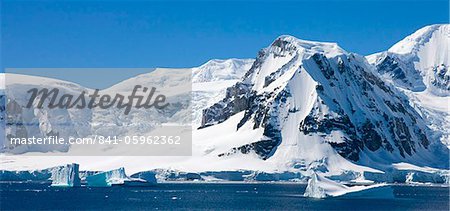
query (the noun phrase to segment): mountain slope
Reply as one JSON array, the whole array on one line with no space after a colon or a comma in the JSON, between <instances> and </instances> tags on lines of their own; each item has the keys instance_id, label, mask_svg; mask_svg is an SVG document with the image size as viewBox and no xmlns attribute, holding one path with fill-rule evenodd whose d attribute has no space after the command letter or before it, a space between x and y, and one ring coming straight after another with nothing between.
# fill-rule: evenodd
<instances>
[{"instance_id":1,"label":"mountain slope","mask_svg":"<svg viewBox=\"0 0 450 211\"><path fill-rule=\"evenodd\" d=\"M450 75L449 68L450 56L449 52L450 34L450 24L438 24L424 27L392 46L388 51L368 56L368 61L377 66L378 71L387 78L392 80L396 85L412 91L422 91L426 90L431 93L441 96L450 96Z\"/></svg>"},{"instance_id":2,"label":"mountain slope","mask_svg":"<svg viewBox=\"0 0 450 211\"><path fill-rule=\"evenodd\" d=\"M447 158L448 150L434 137L423 119L408 103L408 99L397 90L386 84L376 76L372 67L364 58L345 51L333 43L322 43L300 40L290 36L281 36L273 42L271 46L261 51L252 67L246 74L243 80L227 90L227 97L204 111L202 127L206 129L228 123L229 118L239 113L245 113L235 126L236 134L245 131L262 131L256 136L252 136L241 145L219 152L219 156L254 153L263 159L291 166L320 169L326 171L337 168L335 164L343 165L342 157L360 164L373 166L403 161L423 165L448 166Z\"/></svg>"},{"instance_id":3,"label":"mountain slope","mask_svg":"<svg viewBox=\"0 0 450 211\"><path fill-rule=\"evenodd\" d=\"M424 27L394 45L387 51L368 56L367 57L370 63L374 65L378 71L386 81L401 89L410 98L410 104L418 110L443 143L450 147L450 52L450 24L438 24Z\"/></svg>"}]
</instances>

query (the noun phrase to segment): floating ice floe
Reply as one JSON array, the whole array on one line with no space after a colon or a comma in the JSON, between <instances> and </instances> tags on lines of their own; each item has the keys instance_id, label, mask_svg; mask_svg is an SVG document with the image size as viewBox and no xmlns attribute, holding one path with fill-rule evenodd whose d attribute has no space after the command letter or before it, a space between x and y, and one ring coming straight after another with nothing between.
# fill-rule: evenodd
<instances>
[{"instance_id":1,"label":"floating ice floe","mask_svg":"<svg viewBox=\"0 0 450 211\"><path fill-rule=\"evenodd\" d=\"M60 187L73 187L80 186L81 184L79 176L79 165L74 163L70 164L68 164L64 166L62 166L54 167L51 171L51 178L52 182L51 186Z\"/></svg>"},{"instance_id":2,"label":"floating ice floe","mask_svg":"<svg viewBox=\"0 0 450 211\"><path fill-rule=\"evenodd\" d=\"M316 198L339 197L364 198L394 198L393 191L392 187L385 184L378 184L366 186L347 186L343 184L334 181L314 173L309 181L306 189L304 195L306 197Z\"/></svg>"}]
</instances>

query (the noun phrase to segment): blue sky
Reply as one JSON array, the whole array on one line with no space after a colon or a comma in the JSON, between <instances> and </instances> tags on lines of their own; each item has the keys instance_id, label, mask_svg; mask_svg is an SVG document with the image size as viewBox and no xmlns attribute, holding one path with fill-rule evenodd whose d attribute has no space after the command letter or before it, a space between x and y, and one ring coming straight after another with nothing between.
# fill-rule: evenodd
<instances>
[{"instance_id":1,"label":"blue sky","mask_svg":"<svg viewBox=\"0 0 450 211\"><path fill-rule=\"evenodd\" d=\"M384 50L421 27L435 23L448 23L449 19L448 13L449 9L448 1L404 1L377 1L373 0L353 1L233 1L229 2L211 1L87 1L83 0L69 1L22 1L2 0L1 17L1 32L2 68L29 68L70 67L79 68L112 67L117 68L146 67L190 67L197 66L212 58L254 58L258 50L269 45L278 35L289 34L302 39L337 42L344 49L364 55ZM95 77L79 79L80 72L59 74L84 84L100 83L99 88L139 73L134 70L100 82Z\"/></svg>"}]
</instances>

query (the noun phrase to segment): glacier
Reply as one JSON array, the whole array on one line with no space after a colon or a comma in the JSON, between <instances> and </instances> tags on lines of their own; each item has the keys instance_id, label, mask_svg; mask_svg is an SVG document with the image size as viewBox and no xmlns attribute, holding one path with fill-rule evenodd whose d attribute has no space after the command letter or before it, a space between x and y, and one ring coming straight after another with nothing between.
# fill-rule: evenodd
<instances>
[{"instance_id":1,"label":"glacier","mask_svg":"<svg viewBox=\"0 0 450 211\"><path fill-rule=\"evenodd\" d=\"M73 164L68 164L64 166L62 166L56 167L51 170L51 179L52 181L51 186L56 187L76 187L81 186L81 182L79 176L79 165L75 163L71 163Z\"/></svg>"}]
</instances>

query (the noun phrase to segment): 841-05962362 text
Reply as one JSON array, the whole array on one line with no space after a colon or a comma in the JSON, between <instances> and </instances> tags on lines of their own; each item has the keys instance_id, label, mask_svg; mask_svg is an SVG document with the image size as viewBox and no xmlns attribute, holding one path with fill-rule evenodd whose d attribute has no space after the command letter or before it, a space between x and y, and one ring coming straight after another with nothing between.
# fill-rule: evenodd
<instances>
[{"instance_id":1,"label":"841-05962362 text","mask_svg":"<svg viewBox=\"0 0 450 211\"><path fill-rule=\"evenodd\" d=\"M93 136L81 138L73 137L64 138L56 136L51 136L43 138L38 137L20 138L11 138L10 141L12 145L44 145L48 144L57 145L114 145L120 144L133 145L180 145L181 137L179 136L166 136L162 135L154 136L138 136L140 135L132 136L109 136L93 135Z\"/></svg>"}]
</instances>

